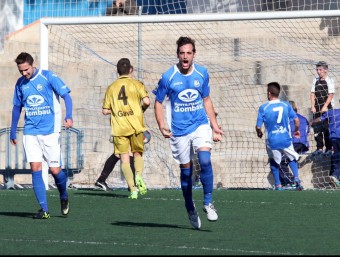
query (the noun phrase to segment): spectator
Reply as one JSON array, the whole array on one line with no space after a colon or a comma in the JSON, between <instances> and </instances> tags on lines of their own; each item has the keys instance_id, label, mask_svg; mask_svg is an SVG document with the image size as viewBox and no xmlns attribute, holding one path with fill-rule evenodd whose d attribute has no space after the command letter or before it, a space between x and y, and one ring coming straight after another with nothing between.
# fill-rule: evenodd
<instances>
[{"instance_id":1,"label":"spectator","mask_svg":"<svg viewBox=\"0 0 340 257\"><path fill-rule=\"evenodd\" d=\"M298 113L297 107L295 102L293 101L289 101L294 111L295 111L300 122L300 129L299 127L300 134L300 138L295 137L293 132L295 129L294 119L290 121L290 126L293 145L294 149L298 154L302 154L306 153L309 149L309 146L308 135L310 131L310 127L307 118ZM292 183L292 182L294 178L289 170L288 166L289 160L286 156L284 156L281 162L280 167L280 179L282 186L287 186L290 184L294 186L296 184Z\"/></svg>"},{"instance_id":2,"label":"spectator","mask_svg":"<svg viewBox=\"0 0 340 257\"><path fill-rule=\"evenodd\" d=\"M104 115L111 115L111 123L114 146L114 153L120 155L121 163L121 168L130 190L130 199L138 199L138 192L135 184L136 182L140 195L147 194L147 188L142 178L142 174L144 169L144 161L142 156L144 151L144 138L143 133L146 129L144 123L144 113L150 104L150 100L144 84L141 81L131 78L133 68L128 58L121 58L117 64L117 71L120 77L108 87L105 94L102 111ZM136 173L134 181L133 173L131 167L129 153L130 149L133 154Z\"/></svg>"},{"instance_id":3,"label":"spectator","mask_svg":"<svg viewBox=\"0 0 340 257\"><path fill-rule=\"evenodd\" d=\"M320 117L322 113L326 112L328 109L332 109L334 104L334 100L333 99L335 91L334 81L328 76L328 65L325 61L321 61L316 64L316 69L318 77L314 78L312 84L310 97L311 103L311 111L313 114L313 121ZM331 143L329 135L329 131L327 121L323 122L317 122L313 123L314 137L316 141L316 146L317 148L313 154L314 155L326 154L331 154ZM323 148L325 145L325 152L323 152Z\"/></svg>"},{"instance_id":4,"label":"spectator","mask_svg":"<svg viewBox=\"0 0 340 257\"><path fill-rule=\"evenodd\" d=\"M300 125L299 118L289 103L279 100L280 86L278 82L272 82L267 85L267 96L269 101L263 104L259 107L257 120L255 128L259 138L262 138L263 134L261 128L263 124L265 125L266 135L266 147L269 159L272 174L273 174L276 190L282 190L282 186L279 175L280 164L284 155L286 155L289 160L289 165L294 175L294 180L297 190L303 190L299 176L298 164L299 154L294 149L290 132L289 124L291 120L294 120L295 128L293 132L296 138L300 138L300 133L299 129Z\"/></svg>"},{"instance_id":5,"label":"spectator","mask_svg":"<svg viewBox=\"0 0 340 257\"><path fill-rule=\"evenodd\" d=\"M61 213L66 216L69 212L69 203L66 182L67 184L67 176L61 169L61 149L60 142L61 120L62 117L59 96L64 99L66 110L66 115L64 119L64 124L67 129L73 127L72 112L72 100L69 94L70 90L60 78L54 73L48 70L39 69L33 66L34 60L32 56L28 53L22 51L15 60L18 69L21 75L16 84L14 92L10 141L12 145L17 145L16 132L22 108L25 108L25 117L23 143L27 162L29 162L32 172L32 183L34 192L41 209L32 217L36 219L46 219L50 218L45 185L42 175L42 163L44 159L47 163L57 186L60 195L61 207Z\"/></svg>"},{"instance_id":6,"label":"spectator","mask_svg":"<svg viewBox=\"0 0 340 257\"><path fill-rule=\"evenodd\" d=\"M185 201L185 205L191 225L196 229L201 228L201 221L199 217L192 198L192 175L193 171L191 146L193 146L197 154L201 170L200 174L200 178L203 188L204 199L203 202L203 209L206 213L209 221L216 221L218 218L212 199L213 187L213 170L211 162L211 157L212 139L216 142L221 141L223 133L217 122L213 105L210 95L209 75L207 69L200 65L194 63L194 59L196 52L195 41L189 37L180 37L177 41L177 53L178 63L163 73L154 92L156 96L155 103L155 115L160 131L165 138L169 138L173 157L180 165L180 177L182 193ZM162 102L166 99L169 112L167 119L169 125L165 125Z\"/></svg>"},{"instance_id":7,"label":"spectator","mask_svg":"<svg viewBox=\"0 0 340 257\"><path fill-rule=\"evenodd\" d=\"M311 123L312 124L320 122L327 121L329 125L330 137L333 148L333 153L331 157L331 166L330 177L331 181L336 187L340 187L340 181L339 183L340 175L340 109L338 108L336 109L330 109L322 114L321 116L316 119L312 120Z\"/></svg>"},{"instance_id":8,"label":"spectator","mask_svg":"<svg viewBox=\"0 0 340 257\"><path fill-rule=\"evenodd\" d=\"M116 1L112 3L112 7L108 7L106 10L106 16L121 15L137 15L138 13L138 9L137 2L134 0L116 0Z\"/></svg>"}]
</instances>

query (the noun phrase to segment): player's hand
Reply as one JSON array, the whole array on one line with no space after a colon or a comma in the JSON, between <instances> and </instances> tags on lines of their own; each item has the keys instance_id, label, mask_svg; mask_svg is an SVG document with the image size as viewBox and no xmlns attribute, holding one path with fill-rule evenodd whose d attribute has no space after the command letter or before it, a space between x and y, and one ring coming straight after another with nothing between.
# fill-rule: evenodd
<instances>
[{"instance_id":1,"label":"player's hand","mask_svg":"<svg viewBox=\"0 0 340 257\"><path fill-rule=\"evenodd\" d=\"M164 137L164 138L168 138L172 137L172 132L167 128L163 128L162 127L161 132Z\"/></svg>"},{"instance_id":2,"label":"player's hand","mask_svg":"<svg viewBox=\"0 0 340 257\"><path fill-rule=\"evenodd\" d=\"M316 112L316 108L314 107L315 106L311 107L311 112L314 113Z\"/></svg>"},{"instance_id":3,"label":"player's hand","mask_svg":"<svg viewBox=\"0 0 340 257\"><path fill-rule=\"evenodd\" d=\"M218 124L218 128L214 128L213 131L213 140L214 142L218 142L222 140L222 135L223 137L224 133L221 126L219 125Z\"/></svg>"},{"instance_id":4,"label":"player's hand","mask_svg":"<svg viewBox=\"0 0 340 257\"><path fill-rule=\"evenodd\" d=\"M263 132L261 131L257 131L257 136L260 138L264 137L263 136Z\"/></svg>"},{"instance_id":5,"label":"player's hand","mask_svg":"<svg viewBox=\"0 0 340 257\"><path fill-rule=\"evenodd\" d=\"M17 145L17 139L10 139L10 143L13 145Z\"/></svg>"},{"instance_id":6,"label":"player's hand","mask_svg":"<svg viewBox=\"0 0 340 257\"><path fill-rule=\"evenodd\" d=\"M300 137L300 131L296 131L295 133L294 131L294 136L299 139Z\"/></svg>"},{"instance_id":7,"label":"player's hand","mask_svg":"<svg viewBox=\"0 0 340 257\"><path fill-rule=\"evenodd\" d=\"M67 129L72 127L73 125L73 120L71 119L67 119L65 120L64 121L64 125L66 129L67 127Z\"/></svg>"},{"instance_id":8,"label":"player's hand","mask_svg":"<svg viewBox=\"0 0 340 257\"><path fill-rule=\"evenodd\" d=\"M323 105L325 106L321 109L320 113L322 113L326 112L328 108L326 107L328 106Z\"/></svg>"}]
</instances>

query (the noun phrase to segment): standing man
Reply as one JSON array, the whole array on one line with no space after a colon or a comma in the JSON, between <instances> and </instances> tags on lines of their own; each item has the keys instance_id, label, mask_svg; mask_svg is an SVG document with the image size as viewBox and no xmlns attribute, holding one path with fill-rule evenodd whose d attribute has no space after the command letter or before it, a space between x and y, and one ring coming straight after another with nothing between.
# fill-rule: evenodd
<instances>
[{"instance_id":1,"label":"standing man","mask_svg":"<svg viewBox=\"0 0 340 257\"><path fill-rule=\"evenodd\" d=\"M316 64L316 69L318 77L314 78L312 84L310 97L311 103L311 111L313 114L313 121L320 117L322 113L326 112L328 109L332 109L334 104L334 100L333 99L335 91L334 81L327 75L328 71L328 65L325 61L321 61ZM323 148L325 145L325 155L331 154L332 147L330 138L328 125L327 121L321 121L313 124L314 133L314 137L316 141L317 148L313 155L323 154Z\"/></svg>"},{"instance_id":2,"label":"standing man","mask_svg":"<svg viewBox=\"0 0 340 257\"><path fill-rule=\"evenodd\" d=\"M173 157L180 165L180 172L181 188L185 202L185 206L192 226L196 229L201 228L201 222L195 207L192 197L192 175L193 171L191 147L193 147L197 153L201 169L200 178L203 188L204 197L203 204L203 209L207 214L208 221L216 221L218 218L212 199L213 185L213 170L211 162L211 158L212 138L214 142L221 141L223 132L217 123L215 112L210 96L209 74L207 69L200 65L194 63L194 59L196 51L195 45L195 41L189 37L180 37L177 41L177 55L179 62L164 73L158 83L158 87L153 91L156 96L155 103L155 115L160 131L165 138L169 138ZM162 104L165 98L167 98L167 125L165 124Z\"/></svg>"},{"instance_id":3,"label":"standing man","mask_svg":"<svg viewBox=\"0 0 340 257\"><path fill-rule=\"evenodd\" d=\"M262 138L263 134L261 128L263 124L265 125L266 135L266 146L271 168L275 183L275 190L282 190L282 186L279 175L280 164L284 155L289 159L289 165L293 173L295 186L298 191L303 189L299 178L298 165L299 154L294 149L292 141L290 125L290 121L294 120L295 128L293 132L295 137L300 138L300 133L299 129L300 125L299 119L297 115L290 104L279 100L280 86L278 82L272 82L267 85L267 97L269 101L263 104L259 107L257 120L255 129L259 138Z\"/></svg>"},{"instance_id":4,"label":"standing man","mask_svg":"<svg viewBox=\"0 0 340 257\"><path fill-rule=\"evenodd\" d=\"M10 136L10 141L13 146L17 144L16 134L19 118L23 107L25 111L25 117L23 142L26 158L29 163L32 170L32 183L34 192L37 200L41 208L38 213L32 217L36 219L47 219L50 217L46 193L46 189L42 174L42 161L45 160L54 179L60 194L61 208L62 215L67 215L69 212L69 203L66 183L67 181L67 176L61 169L61 155L60 136L62 115L59 96L64 99L66 110L66 115L64 119L64 124L67 129L73 127L72 110L72 100L69 94L71 91L59 77L54 73L48 70L41 70L33 66L34 60L32 56L28 53L22 51L15 60L19 71L22 76L17 81L14 92L11 129Z\"/></svg>"},{"instance_id":5,"label":"standing man","mask_svg":"<svg viewBox=\"0 0 340 257\"><path fill-rule=\"evenodd\" d=\"M133 68L128 58L121 58L117 64L117 70L119 77L115 82L110 85L106 91L104 99L102 113L105 115L111 115L111 123L114 147L114 153L119 154L121 161L121 168L127 183L130 190L130 199L138 199L138 194L136 184L141 195L147 194L147 188L142 178L142 174L144 169L144 161L142 156L144 151L144 138L143 133L146 129L144 122L144 113L151 103L145 86L141 81L131 78ZM134 156L135 180L130 164L130 157L129 153L130 149Z\"/></svg>"}]
</instances>

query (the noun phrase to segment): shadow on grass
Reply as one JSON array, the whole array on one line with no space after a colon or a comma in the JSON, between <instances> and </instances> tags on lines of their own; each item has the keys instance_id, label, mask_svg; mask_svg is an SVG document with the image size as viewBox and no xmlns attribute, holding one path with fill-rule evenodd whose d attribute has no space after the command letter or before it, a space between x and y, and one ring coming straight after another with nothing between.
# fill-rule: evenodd
<instances>
[{"instance_id":1,"label":"shadow on grass","mask_svg":"<svg viewBox=\"0 0 340 257\"><path fill-rule=\"evenodd\" d=\"M0 212L0 216L7 216L12 217L10 216L16 217L20 217L27 218L27 217L31 218L33 217L35 213L23 212Z\"/></svg>"},{"instance_id":2,"label":"shadow on grass","mask_svg":"<svg viewBox=\"0 0 340 257\"><path fill-rule=\"evenodd\" d=\"M81 195L97 196L104 197L109 197L122 198L126 198L130 195L128 194L119 194L115 193L112 191L94 191L90 192L83 192L75 193L76 196L76 194Z\"/></svg>"},{"instance_id":3,"label":"shadow on grass","mask_svg":"<svg viewBox=\"0 0 340 257\"><path fill-rule=\"evenodd\" d=\"M182 226L165 224L153 223L132 222L128 221L124 222L118 221L116 222L112 222L111 225L118 226L122 226L127 227L125 226L132 227L137 227L160 228L171 228L182 229L197 230L189 226ZM210 232L212 232L209 230L205 230L199 229L199 231Z\"/></svg>"}]
</instances>

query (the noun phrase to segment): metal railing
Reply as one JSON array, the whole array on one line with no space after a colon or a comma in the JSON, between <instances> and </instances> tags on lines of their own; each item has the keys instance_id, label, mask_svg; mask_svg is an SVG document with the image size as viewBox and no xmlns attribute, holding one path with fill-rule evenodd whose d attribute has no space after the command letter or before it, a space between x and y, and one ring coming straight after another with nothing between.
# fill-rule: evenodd
<instances>
[{"instance_id":1,"label":"metal railing","mask_svg":"<svg viewBox=\"0 0 340 257\"><path fill-rule=\"evenodd\" d=\"M19 144L13 147L10 143L10 128L6 128L0 129L0 174L2 174L4 179L4 188L7 189L15 188L14 177L17 174L31 174L31 169L25 158L24 148L22 143L23 127L18 127L17 132L17 137ZM62 158L62 169L67 174L68 180L72 180L74 174L80 173L84 166L84 162L82 150L83 136L83 132L77 129L73 128L66 129L65 127L62 127L61 136Z\"/></svg>"}]
</instances>

